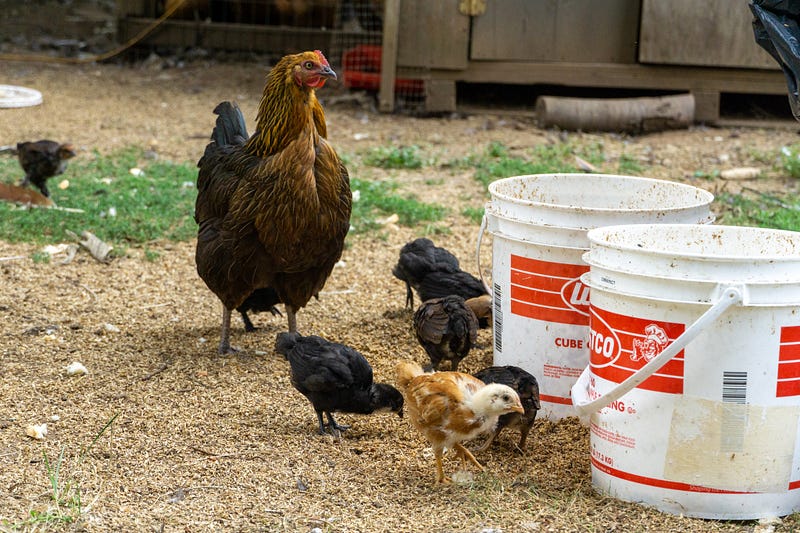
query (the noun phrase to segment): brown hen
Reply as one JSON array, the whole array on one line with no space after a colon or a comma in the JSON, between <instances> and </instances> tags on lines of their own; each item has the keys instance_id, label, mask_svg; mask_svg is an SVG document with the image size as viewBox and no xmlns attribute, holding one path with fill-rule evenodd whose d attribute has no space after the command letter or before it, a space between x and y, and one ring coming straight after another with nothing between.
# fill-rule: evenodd
<instances>
[{"instance_id":1,"label":"brown hen","mask_svg":"<svg viewBox=\"0 0 800 533\"><path fill-rule=\"evenodd\" d=\"M195 219L199 225L196 260L199 275L224 304L219 353L232 352L229 337L231 311L241 306L254 291L268 288L276 294L273 304L284 303L290 332L297 331L295 313L321 290L340 256L349 226L352 199L347 170L328 140L324 112L314 92L329 79L337 78L321 51L310 51L283 57L269 73L258 110L256 132L248 137L243 117L236 103L223 102L214 110L218 117L209 143L199 163L198 190Z\"/></svg>"}]
</instances>

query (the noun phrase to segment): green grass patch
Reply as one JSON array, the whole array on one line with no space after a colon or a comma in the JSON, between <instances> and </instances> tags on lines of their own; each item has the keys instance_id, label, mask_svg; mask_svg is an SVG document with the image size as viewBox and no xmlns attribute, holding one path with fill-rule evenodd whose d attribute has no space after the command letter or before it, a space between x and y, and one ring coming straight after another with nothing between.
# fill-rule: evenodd
<instances>
[{"instance_id":1,"label":"green grass patch","mask_svg":"<svg viewBox=\"0 0 800 533\"><path fill-rule=\"evenodd\" d=\"M751 197L747 197L741 194L724 193L718 196L717 201L724 208L716 223L722 225L753 226L796 231L800 230L800 197L790 195L780 198L764 193Z\"/></svg>"},{"instance_id":2,"label":"green grass patch","mask_svg":"<svg viewBox=\"0 0 800 533\"><path fill-rule=\"evenodd\" d=\"M446 207L436 204L423 202L411 196L403 196L396 192L397 187L394 183L387 181L373 181L357 179L351 179L351 188L354 192L354 198L351 222L355 233L363 233L370 230L378 229L382 226L377 220L394 214L398 215L400 224L407 226L415 226L422 223L437 222L443 219L448 212Z\"/></svg>"},{"instance_id":3,"label":"green grass patch","mask_svg":"<svg viewBox=\"0 0 800 533\"><path fill-rule=\"evenodd\" d=\"M781 148L779 161L781 168L787 172L789 176L796 178L800 178L800 145L794 145L790 146L785 146Z\"/></svg>"},{"instance_id":4,"label":"green grass patch","mask_svg":"<svg viewBox=\"0 0 800 533\"><path fill-rule=\"evenodd\" d=\"M130 246L144 246L146 261L158 261L159 253L147 245L155 241L186 241L196 236L197 227L193 219L197 172L195 165L188 163L180 164L162 161L143 162L140 150L128 149L110 155L79 158L71 163L64 175L51 180L52 197L59 207L84 210L80 213L55 209L27 209L8 203L0 203L0 239L10 242L30 242L38 244L50 244L73 240L65 231L70 230L78 234L88 230L116 247L116 252ZM443 206L421 201L412 195L401 195L393 182L351 179L351 188L360 198L354 202L351 221L358 234L382 227L376 220L397 213L400 224L407 226L436 223L442 220L449 211ZM421 165L416 146L408 150L399 149L387 159L406 168ZM0 161L0 181L18 182L20 171L16 160L3 157ZM70 181L69 188L61 190L56 185L62 178ZM46 254L36 254L33 259L43 263L50 258ZM131 175L131 168L141 168L141 175Z\"/></svg>"},{"instance_id":5,"label":"green grass patch","mask_svg":"<svg viewBox=\"0 0 800 533\"><path fill-rule=\"evenodd\" d=\"M132 148L106 156L95 155L93 159L85 160L81 158L72 161L65 173L50 180L51 196L58 206L84 210L80 213L51 209L22 209L10 203L0 203L0 239L12 242L55 243L71 240L65 232L69 229L79 234L86 229L105 241L116 244L139 244L159 240L176 241L187 240L196 235L197 228L193 218L197 169L192 163L179 164L162 161L139 163L141 152ZM20 176L20 168L15 160L3 158L0 162L0 179L5 182L17 182ZM68 179L71 185L62 191L55 185L63 179ZM140 176L131 175L130 170L138 166L143 172Z\"/></svg>"},{"instance_id":6,"label":"green grass patch","mask_svg":"<svg viewBox=\"0 0 800 533\"><path fill-rule=\"evenodd\" d=\"M482 154L469 156L461 160L450 162L450 166L457 168L473 168L475 178L485 187L498 179L521 175L577 172L578 170L569 159L575 155L571 146L567 144L536 146L527 154L523 156L510 154L508 149L501 142L491 142ZM592 162L597 161L599 156L598 152L591 150L581 156Z\"/></svg>"},{"instance_id":7,"label":"green grass patch","mask_svg":"<svg viewBox=\"0 0 800 533\"><path fill-rule=\"evenodd\" d=\"M418 146L414 145L408 146L400 146L380 147L374 148L367 152L363 157L363 162L365 165L387 169L420 169L423 165L423 161L420 155L420 150Z\"/></svg>"},{"instance_id":8,"label":"green grass patch","mask_svg":"<svg viewBox=\"0 0 800 533\"><path fill-rule=\"evenodd\" d=\"M640 175L643 169L639 162L634 158L625 154L622 154L619 159L618 164L618 173L626 175Z\"/></svg>"},{"instance_id":9,"label":"green grass patch","mask_svg":"<svg viewBox=\"0 0 800 533\"><path fill-rule=\"evenodd\" d=\"M480 224L483 218L485 209L484 207L467 207L462 210L462 215L468 218L472 223Z\"/></svg>"}]
</instances>

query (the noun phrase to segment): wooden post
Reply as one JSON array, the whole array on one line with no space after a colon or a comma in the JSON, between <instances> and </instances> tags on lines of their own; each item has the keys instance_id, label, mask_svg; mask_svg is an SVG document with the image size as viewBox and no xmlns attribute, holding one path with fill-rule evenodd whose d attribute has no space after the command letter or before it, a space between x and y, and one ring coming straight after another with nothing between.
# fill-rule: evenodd
<instances>
[{"instance_id":1,"label":"wooden post","mask_svg":"<svg viewBox=\"0 0 800 533\"><path fill-rule=\"evenodd\" d=\"M379 111L384 112L394 112L394 90L396 75L399 26L400 0L385 0L381 66L381 73L379 91Z\"/></svg>"}]
</instances>

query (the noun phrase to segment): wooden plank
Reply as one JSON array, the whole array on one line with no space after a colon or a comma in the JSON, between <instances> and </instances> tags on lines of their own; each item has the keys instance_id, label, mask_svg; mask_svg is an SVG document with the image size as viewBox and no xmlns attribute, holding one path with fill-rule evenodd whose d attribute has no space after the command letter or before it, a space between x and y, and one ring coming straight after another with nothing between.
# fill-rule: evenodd
<instances>
[{"instance_id":1,"label":"wooden plank","mask_svg":"<svg viewBox=\"0 0 800 533\"><path fill-rule=\"evenodd\" d=\"M449 80L428 80L425 85L426 90L425 109L428 112L451 112L456 111L456 82Z\"/></svg>"},{"instance_id":2,"label":"wooden plank","mask_svg":"<svg viewBox=\"0 0 800 533\"><path fill-rule=\"evenodd\" d=\"M378 98L379 102L379 110L383 112L390 112L394 111L395 84L396 74L398 44L400 7L400 0L385 0L382 45L381 74Z\"/></svg>"},{"instance_id":3,"label":"wooden plank","mask_svg":"<svg viewBox=\"0 0 800 533\"><path fill-rule=\"evenodd\" d=\"M752 69L741 69L686 67L662 65L645 65L528 62L473 61L462 71L431 69L424 78L436 80L443 79L476 83L496 83L501 79L503 83L524 84L551 84L584 87L629 88L686 91L711 91L734 93L773 94L787 94L785 78L781 72ZM412 69L398 68L398 77L414 76L419 77L419 71Z\"/></svg>"},{"instance_id":4,"label":"wooden plank","mask_svg":"<svg viewBox=\"0 0 800 533\"><path fill-rule=\"evenodd\" d=\"M715 122L719 119L720 99L720 93L716 91L693 91L695 102L695 120L699 122Z\"/></svg>"},{"instance_id":5,"label":"wooden plank","mask_svg":"<svg viewBox=\"0 0 800 533\"><path fill-rule=\"evenodd\" d=\"M755 42L752 27L752 15L746 1L718 0L642 0L642 9L639 60L644 63L692 65L724 67L779 69L777 63Z\"/></svg>"},{"instance_id":6,"label":"wooden plank","mask_svg":"<svg viewBox=\"0 0 800 533\"><path fill-rule=\"evenodd\" d=\"M470 17L460 13L458 7L460 0L402 0L400 14L398 52L397 65L409 67L452 69L465 69L468 62Z\"/></svg>"},{"instance_id":7,"label":"wooden plank","mask_svg":"<svg viewBox=\"0 0 800 533\"><path fill-rule=\"evenodd\" d=\"M493 1L487 2L486 12L474 18L470 46L470 57L474 60L525 60L542 61L552 59L555 54L556 42L556 16L558 0L544 0L533 2L526 0L506 0L502 2Z\"/></svg>"},{"instance_id":8,"label":"wooden plank","mask_svg":"<svg viewBox=\"0 0 800 533\"><path fill-rule=\"evenodd\" d=\"M487 3L485 14L473 18L470 58L476 60L603 62L635 63L639 20L639 0L506 0Z\"/></svg>"}]
</instances>

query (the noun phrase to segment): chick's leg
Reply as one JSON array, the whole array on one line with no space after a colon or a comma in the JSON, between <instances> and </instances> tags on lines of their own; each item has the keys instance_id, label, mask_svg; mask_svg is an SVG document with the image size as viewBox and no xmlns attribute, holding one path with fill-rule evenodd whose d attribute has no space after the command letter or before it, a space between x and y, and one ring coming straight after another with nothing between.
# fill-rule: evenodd
<instances>
[{"instance_id":1,"label":"chick's leg","mask_svg":"<svg viewBox=\"0 0 800 533\"><path fill-rule=\"evenodd\" d=\"M438 448L434 448L435 459L436 469L436 483L439 484L439 483L446 484L451 483L451 479L444 476L442 461L443 450Z\"/></svg>"},{"instance_id":2,"label":"chick's leg","mask_svg":"<svg viewBox=\"0 0 800 533\"><path fill-rule=\"evenodd\" d=\"M244 325L245 331L248 332L253 332L257 331L258 328L256 328L250 319L247 313L243 311L241 312L240 312Z\"/></svg>"},{"instance_id":3,"label":"chick's leg","mask_svg":"<svg viewBox=\"0 0 800 533\"><path fill-rule=\"evenodd\" d=\"M491 434L486 440L476 451L481 452L482 452L489 448L489 447L492 443L499 433L499 430L494 430Z\"/></svg>"},{"instance_id":4,"label":"chick's leg","mask_svg":"<svg viewBox=\"0 0 800 533\"><path fill-rule=\"evenodd\" d=\"M484 467L479 463L469 450L459 443L455 443L454 447L459 455L460 454L465 466L466 466L466 460L468 460L474 464L479 470L483 471Z\"/></svg>"},{"instance_id":5,"label":"chick's leg","mask_svg":"<svg viewBox=\"0 0 800 533\"><path fill-rule=\"evenodd\" d=\"M330 426L332 431L345 431L351 427L347 425L341 425L336 422L333 417L332 413L328 412L326 414L328 418L329 422L329 426Z\"/></svg>"},{"instance_id":6,"label":"chick's leg","mask_svg":"<svg viewBox=\"0 0 800 533\"><path fill-rule=\"evenodd\" d=\"M322 411L318 410L316 410L316 414L318 419L319 427L319 431L318 429L319 434L323 435L326 433L325 429L325 425L323 421L323 416Z\"/></svg>"}]
</instances>

